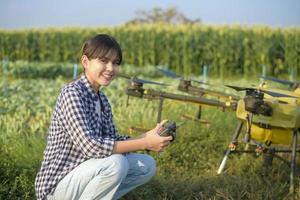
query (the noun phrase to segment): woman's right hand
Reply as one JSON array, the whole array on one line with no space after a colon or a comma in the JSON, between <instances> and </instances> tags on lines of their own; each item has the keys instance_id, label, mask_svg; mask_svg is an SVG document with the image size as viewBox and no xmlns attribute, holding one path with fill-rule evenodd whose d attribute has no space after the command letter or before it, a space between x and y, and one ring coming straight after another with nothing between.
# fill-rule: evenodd
<instances>
[{"instance_id":1,"label":"woman's right hand","mask_svg":"<svg viewBox=\"0 0 300 200\"><path fill-rule=\"evenodd\" d=\"M173 139L172 136L164 137L166 136L160 136L159 134L162 130L163 124L168 120L164 120L158 124L157 125L155 128L145 133L144 134L144 138L146 145L146 149L149 150L153 151L158 152L162 151L165 147L169 145L171 140Z\"/></svg>"}]
</instances>

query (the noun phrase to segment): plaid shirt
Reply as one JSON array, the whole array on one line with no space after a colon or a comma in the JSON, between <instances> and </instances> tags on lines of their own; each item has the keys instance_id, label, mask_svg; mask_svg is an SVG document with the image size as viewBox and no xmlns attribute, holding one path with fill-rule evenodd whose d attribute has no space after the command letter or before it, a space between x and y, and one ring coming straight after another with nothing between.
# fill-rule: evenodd
<instances>
[{"instance_id":1,"label":"plaid shirt","mask_svg":"<svg viewBox=\"0 0 300 200\"><path fill-rule=\"evenodd\" d=\"M41 168L36 178L35 185L36 193L38 199L45 199L48 194L53 193L55 188L59 181L78 165L90 158L103 158L111 155L115 141L128 139L128 136L119 136L113 123L112 118L113 118L110 105L105 95L101 92L96 93L92 88L85 75L82 75L79 79L65 85L58 97L52 118L48 135L47 145L44 153L44 157Z\"/></svg>"}]
</instances>

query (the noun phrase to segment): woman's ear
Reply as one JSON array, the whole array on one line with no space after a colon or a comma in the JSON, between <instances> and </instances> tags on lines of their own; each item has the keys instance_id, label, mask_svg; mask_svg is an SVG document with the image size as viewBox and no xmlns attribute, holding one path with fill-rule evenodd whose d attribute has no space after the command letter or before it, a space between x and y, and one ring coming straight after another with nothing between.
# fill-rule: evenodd
<instances>
[{"instance_id":1,"label":"woman's ear","mask_svg":"<svg viewBox=\"0 0 300 200\"><path fill-rule=\"evenodd\" d=\"M87 69L89 65L89 60L86 55L83 55L81 58L81 63L85 70L86 69Z\"/></svg>"}]
</instances>

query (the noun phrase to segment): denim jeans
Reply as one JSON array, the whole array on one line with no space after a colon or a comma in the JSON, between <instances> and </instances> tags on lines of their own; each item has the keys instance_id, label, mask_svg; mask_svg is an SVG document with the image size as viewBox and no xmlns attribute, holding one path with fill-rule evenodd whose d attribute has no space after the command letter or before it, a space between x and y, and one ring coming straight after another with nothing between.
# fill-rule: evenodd
<instances>
[{"instance_id":1,"label":"denim jeans","mask_svg":"<svg viewBox=\"0 0 300 200\"><path fill-rule=\"evenodd\" d=\"M59 182L55 190L53 195L48 195L47 200L87 200L104 199L102 200L118 199L135 188L147 182L154 176L156 169L155 160L150 156L146 154L128 153L130 154L114 154L108 157L101 159L90 159L82 163L74 169Z\"/></svg>"}]
</instances>

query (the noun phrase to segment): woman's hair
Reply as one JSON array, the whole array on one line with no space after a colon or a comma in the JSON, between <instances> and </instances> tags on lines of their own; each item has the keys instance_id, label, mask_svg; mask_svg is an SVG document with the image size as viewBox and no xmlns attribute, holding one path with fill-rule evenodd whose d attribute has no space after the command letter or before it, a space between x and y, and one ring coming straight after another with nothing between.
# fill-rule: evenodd
<instances>
[{"instance_id":1,"label":"woman's hair","mask_svg":"<svg viewBox=\"0 0 300 200\"><path fill-rule=\"evenodd\" d=\"M116 64L120 65L122 61L122 51L120 46L116 40L112 37L106 34L99 34L87 40L83 45L81 53L81 56L86 55L89 60L92 59L97 59L105 58L105 57L110 59L116 61Z\"/></svg>"}]
</instances>

